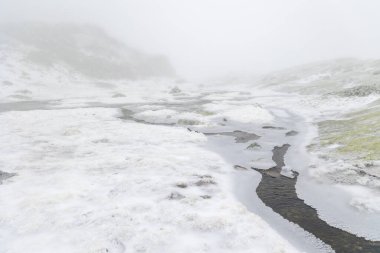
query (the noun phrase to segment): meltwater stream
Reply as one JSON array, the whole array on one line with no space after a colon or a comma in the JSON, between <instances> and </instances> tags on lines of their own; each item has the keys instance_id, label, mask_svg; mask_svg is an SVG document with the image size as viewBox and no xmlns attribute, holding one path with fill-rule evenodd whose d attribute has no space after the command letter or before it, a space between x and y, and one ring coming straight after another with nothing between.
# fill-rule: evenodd
<instances>
[{"instance_id":1,"label":"meltwater stream","mask_svg":"<svg viewBox=\"0 0 380 253\"><path fill-rule=\"evenodd\" d=\"M279 214L284 218L298 225L305 230L309 232L331 247L337 253L380 253L380 242L376 241L370 241L347 232L341 229L331 226L326 222L320 219L316 210L305 203L302 199L298 198L295 187L297 180L298 172L293 172L294 178L287 177L281 174L282 167L285 166L284 157L290 145L274 146L272 159L277 165L267 170L253 168L263 176L256 190L258 197L269 207L275 212Z\"/></svg>"}]
</instances>

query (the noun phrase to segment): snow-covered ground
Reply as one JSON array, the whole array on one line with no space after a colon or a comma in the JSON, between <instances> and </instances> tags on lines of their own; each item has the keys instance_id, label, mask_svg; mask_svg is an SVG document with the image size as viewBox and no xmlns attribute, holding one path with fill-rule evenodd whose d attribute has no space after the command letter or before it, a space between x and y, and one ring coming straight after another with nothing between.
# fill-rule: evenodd
<instances>
[{"instance_id":1,"label":"snow-covered ground","mask_svg":"<svg viewBox=\"0 0 380 253\"><path fill-rule=\"evenodd\" d=\"M226 162L224 158L206 148L207 138L202 134L188 131L184 128L141 124L120 119L120 109L96 107L92 108L58 109L2 112L0 118L2 128L0 146L2 171L18 174L1 184L0 198L1 214L0 244L2 252L232 252L287 252L298 252L272 228L258 216L250 212L233 194L233 164Z\"/></svg>"},{"instance_id":2,"label":"snow-covered ground","mask_svg":"<svg viewBox=\"0 0 380 253\"><path fill-rule=\"evenodd\" d=\"M16 174L0 174L0 252L246 252L329 252L330 248L297 226L286 221L263 204L254 191L261 178L260 174L248 168L268 169L273 166L272 147L287 144L291 145L285 159L283 174L290 176L293 170L298 171L297 194L308 204L317 209L321 218L333 225L369 239L380 240L380 199L377 156L367 155L368 161L354 152L342 153L340 148L346 144L346 152L355 138L352 134L342 142L335 129L347 130L347 124L338 128L330 127L328 120L349 120L360 126L355 116L373 123L373 128L363 130L377 146L378 130L377 105L379 97L376 86L368 88L369 73L377 78L377 62L356 62L352 60L303 68L295 74L280 73L263 78L259 86L235 83L227 85L201 85L165 78L128 79L96 78L73 72L63 63L48 67L24 60L25 51L0 43L0 172ZM361 88L352 90L358 81ZM323 140L331 141L325 146Z\"/></svg>"}]
</instances>

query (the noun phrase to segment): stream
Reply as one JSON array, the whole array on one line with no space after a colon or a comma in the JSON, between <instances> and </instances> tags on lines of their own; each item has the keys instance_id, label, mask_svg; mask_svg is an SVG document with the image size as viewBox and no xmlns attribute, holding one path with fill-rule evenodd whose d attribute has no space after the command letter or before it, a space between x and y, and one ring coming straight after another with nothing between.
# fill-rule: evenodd
<instances>
[{"instance_id":1,"label":"stream","mask_svg":"<svg viewBox=\"0 0 380 253\"><path fill-rule=\"evenodd\" d=\"M294 178L287 177L281 174L282 167L285 167L284 157L290 145L286 144L282 146L277 146L273 148L273 160L277 165L266 170L252 168L261 174L262 178L256 190L258 197L269 207L275 212L279 214L285 219L298 225L306 231L309 232L325 243L331 246L333 250L338 253L376 253L380 252L380 242L370 241L347 232L341 229L331 226L327 223L319 218L317 210L306 204L303 199L298 198L295 187L297 182L298 172L293 171Z\"/></svg>"}]
</instances>

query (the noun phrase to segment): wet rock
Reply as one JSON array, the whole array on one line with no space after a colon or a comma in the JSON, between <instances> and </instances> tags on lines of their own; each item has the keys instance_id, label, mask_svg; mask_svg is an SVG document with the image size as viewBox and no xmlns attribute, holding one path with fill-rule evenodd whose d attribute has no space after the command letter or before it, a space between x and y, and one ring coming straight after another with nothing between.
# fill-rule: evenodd
<instances>
[{"instance_id":1,"label":"wet rock","mask_svg":"<svg viewBox=\"0 0 380 253\"><path fill-rule=\"evenodd\" d=\"M285 130L285 128L283 127L267 126L263 126L262 128L264 129L268 129L281 130Z\"/></svg>"},{"instance_id":2,"label":"wet rock","mask_svg":"<svg viewBox=\"0 0 380 253\"><path fill-rule=\"evenodd\" d=\"M190 132L201 133L199 131L190 129L191 128L187 128L188 131Z\"/></svg>"},{"instance_id":3,"label":"wet rock","mask_svg":"<svg viewBox=\"0 0 380 253\"><path fill-rule=\"evenodd\" d=\"M194 175L200 178L212 178L212 176L207 174L203 175Z\"/></svg>"},{"instance_id":4,"label":"wet rock","mask_svg":"<svg viewBox=\"0 0 380 253\"><path fill-rule=\"evenodd\" d=\"M175 87L170 90L170 94L178 94L182 92L176 85Z\"/></svg>"},{"instance_id":5,"label":"wet rock","mask_svg":"<svg viewBox=\"0 0 380 253\"><path fill-rule=\"evenodd\" d=\"M236 170L246 170L248 169L244 167L239 165L235 165L234 168Z\"/></svg>"},{"instance_id":6,"label":"wet rock","mask_svg":"<svg viewBox=\"0 0 380 253\"><path fill-rule=\"evenodd\" d=\"M370 173L363 170L360 170L356 171L359 176L367 176L371 178L375 178L378 179L380 178L376 175L374 175Z\"/></svg>"},{"instance_id":7,"label":"wet rock","mask_svg":"<svg viewBox=\"0 0 380 253\"><path fill-rule=\"evenodd\" d=\"M198 181L194 184L198 186L203 186L214 185L217 183L211 179L202 179Z\"/></svg>"},{"instance_id":8,"label":"wet rock","mask_svg":"<svg viewBox=\"0 0 380 253\"><path fill-rule=\"evenodd\" d=\"M294 136L298 134L298 132L293 130L288 132L284 135L289 136Z\"/></svg>"},{"instance_id":9,"label":"wet rock","mask_svg":"<svg viewBox=\"0 0 380 253\"><path fill-rule=\"evenodd\" d=\"M256 150L261 149L261 145L260 145L256 142L255 142L251 144L245 149L252 150Z\"/></svg>"},{"instance_id":10,"label":"wet rock","mask_svg":"<svg viewBox=\"0 0 380 253\"><path fill-rule=\"evenodd\" d=\"M185 198L185 196L177 192L173 192L169 195L168 199L173 200L179 200Z\"/></svg>"},{"instance_id":11,"label":"wet rock","mask_svg":"<svg viewBox=\"0 0 380 253\"><path fill-rule=\"evenodd\" d=\"M189 186L185 183L181 182L182 183L177 183L176 186L180 188L186 188Z\"/></svg>"},{"instance_id":12,"label":"wet rock","mask_svg":"<svg viewBox=\"0 0 380 253\"><path fill-rule=\"evenodd\" d=\"M15 173L11 173L0 171L0 184L2 184L2 182L12 177L18 175Z\"/></svg>"},{"instance_id":13,"label":"wet rock","mask_svg":"<svg viewBox=\"0 0 380 253\"><path fill-rule=\"evenodd\" d=\"M213 178L212 176L208 175L198 175L197 177L201 179L199 180L194 184L197 186L202 186L215 185L216 183Z\"/></svg>"}]
</instances>

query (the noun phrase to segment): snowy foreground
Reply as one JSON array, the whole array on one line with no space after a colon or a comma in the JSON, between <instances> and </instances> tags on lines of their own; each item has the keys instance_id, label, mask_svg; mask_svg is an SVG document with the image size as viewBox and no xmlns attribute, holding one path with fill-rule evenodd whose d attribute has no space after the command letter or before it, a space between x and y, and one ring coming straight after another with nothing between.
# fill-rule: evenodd
<instances>
[{"instance_id":1,"label":"snowy foreground","mask_svg":"<svg viewBox=\"0 0 380 253\"><path fill-rule=\"evenodd\" d=\"M18 175L5 181L1 186L0 238L1 252L253 252L298 252L260 217L248 211L232 193L233 166L225 161L222 157L206 148L207 139L203 134L187 131L186 128L140 124L119 119L120 109L88 108L18 111L8 111L0 114L1 129L1 169Z\"/></svg>"},{"instance_id":2,"label":"snowy foreground","mask_svg":"<svg viewBox=\"0 0 380 253\"><path fill-rule=\"evenodd\" d=\"M302 140L308 140L309 130L302 132L306 123L286 109L299 103L299 97L270 92L250 92L242 86L245 92L200 90L192 85L182 85L183 91L177 91L169 81L162 81L155 84L148 82L124 84L98 92L94 88L90 97L74 97L70 99L41 100L37 103L9 102L3 105L0 115L1 133L0 137L1 171L17 174L3 181L0 187L0 252L324 252L329 250L310 235L275 215L258 200L254 190L261 176L253 171L242 171L234 169L234 165L268 168L274 164L271 158L271 149L286 142L294 145L297 159L294 163L291 152L288 158L290 166L301 165ZM233 137L208 136L188 129L210 132L226 128L251 131L261 136L259 143L262 149L246 149L243 153L233 148ZM299 130L299 137L283 137L288 130ZM285 129L262 129L266 125L275 125ZM127 108L132 116L128 118L123 113ZM367 213L354 210L359 216L364 217ZM288 101L288 106L279 107L282 101ZM108 96L106 92L120 95L116 97ZM326 217L332 214L331 210L325 210ZM303 115L308 116L305 103ZM245 148L250 143L238 144ZM321 190L309 187L305 190ZM370 232L371 237L379 236ZM342 221L350 222L350 217Z\"/></svg>"}]
</instances>

